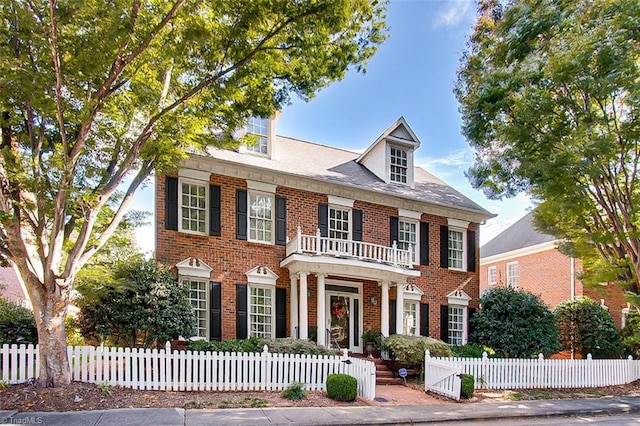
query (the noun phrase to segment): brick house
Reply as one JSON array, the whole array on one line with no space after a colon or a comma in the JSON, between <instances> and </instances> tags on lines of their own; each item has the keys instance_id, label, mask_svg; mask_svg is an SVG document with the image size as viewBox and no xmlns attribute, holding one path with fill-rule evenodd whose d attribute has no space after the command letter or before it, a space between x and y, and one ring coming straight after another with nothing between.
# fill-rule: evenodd
<instances>
[{"instance_id":1,"label":"brick house","mask_svg":"<svg viewBox=\"0 0 640 426\"><path fill-rule=\"evenodd\" d=\"M384 335L399 333L433 336L456 344L466 343L469 317L477 307L479 287L478 256L479 223L493 215L414 163L414 154L421 144L403 117L386 129L362 154L276 135L276 118L251 120L245 130L253 135L258 144L229 150L211 148L188 156L176 174L156 176L156 258L176 267L180 278L191 287L190 298L200 320L192 338L215 340L252 336L309 338L324 346L335 345L362 353L361 333L368 329L380 330Z\"/></svg>"},{"instance_id":2,"label":"brick house","mask_svg":"<svg viewBox=\"0 0 640 426\"><path fill-rule=\"evenodd\" d=\"M557 249L558 241L552 236L540 233L533 228L531 220L533 214L530 212L480 248L480 291L502 285L512 286L536 294L553 310L560 303L583 295L599 302L607 308L617 326L622 328L629 307L623 296L623 290L617 285L610 283L604 283L598 288L585 287L580 279L582 271L580 260L561 254Z\"/></svg>"}]
</instances>

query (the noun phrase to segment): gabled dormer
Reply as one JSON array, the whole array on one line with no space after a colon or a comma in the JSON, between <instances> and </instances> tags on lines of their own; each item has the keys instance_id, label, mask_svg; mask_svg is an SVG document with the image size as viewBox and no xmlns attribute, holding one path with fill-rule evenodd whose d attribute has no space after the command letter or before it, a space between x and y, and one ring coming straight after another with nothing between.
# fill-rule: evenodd
<instances>
[{"instance_id":1,"label":"gabled dormer","mask_svg":"<svg viewBox=\"0 0 640 426\"><path fill-rule=\"evenodd\" d=\"M245 138L252 143L241 144L238 152L257 155L271 158L273 152L273 148L276 132L276 123L281 113L278 112L269 118L263 118L255 116L249 118L246 126L234 135L237 138Z\"/></svg>"},{"instance_id":2,"label":"gabled dormer","mask_svg":"<svg viewBox=\"0 0 640 426\"><path fill-rule=\"evenodd\" d=\"M406 185L414 189L414 152L420 145L420 141L402 116L379 136L356 161L364 166L386 183Z\"/></svg>"}]
</instances>

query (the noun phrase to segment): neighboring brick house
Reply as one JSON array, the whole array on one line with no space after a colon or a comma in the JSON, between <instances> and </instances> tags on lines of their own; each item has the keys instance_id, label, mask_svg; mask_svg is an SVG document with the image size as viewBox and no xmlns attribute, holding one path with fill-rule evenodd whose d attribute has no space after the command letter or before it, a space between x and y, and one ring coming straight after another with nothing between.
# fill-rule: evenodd
<instances>
[{"instance_id":1,"label":"neighboring brick house","mask_svg":"<svg viewBox=\"0 0 640 426\"><path fill-rule=\"evenodd\" d=\"M580 261L561 253L556 249L558 241L552 236L540 233L534 229L531 221L532 213L530 212L480 248L480 292L501 285L507 285L537 294L553 310L560 303L583 295L600 302L607 307L618 328L623 326L623 319L629 308L623 297L623 290L617 285L604 283L598 288L585 287L579 277L582 271Z\"/></svg>"},{"instance_id":2,"label":"neighboring brick house","mask_svg":"<svg viewBox=\"0 0 640 426\"><path fill-rule=\"evenodd\" d=\"M29 309L31 309L31 304L25 288L22 282L11 265L7 267L0 267L0 297L7 299L9 301Z\"/></svg>"},{"instance_id":3,"label":"neighboring brick house","mask_svg":"<svg viewBox=\"0 0 640 426\"><path fill-rule=\"evenodd\" d=\"M275 135L276 119L252 119L246 130L254 135L258 145L231 150L209 148L182 161L178 174L156 176L156 258L177 268L180 278L191 287L191 301L200 319L193 337L214 340L252 336L312 338L320 345L335 345L362 353L361 333L367 329L380 330L383 334L400 333L432 336L459 344L467 341L469 315L476 309L479 289L478 258L478 224L493 215L426 171L414 165L414 152L421 144L403 117L396 121L361 154Z\"/></svg>"}]
</instances>

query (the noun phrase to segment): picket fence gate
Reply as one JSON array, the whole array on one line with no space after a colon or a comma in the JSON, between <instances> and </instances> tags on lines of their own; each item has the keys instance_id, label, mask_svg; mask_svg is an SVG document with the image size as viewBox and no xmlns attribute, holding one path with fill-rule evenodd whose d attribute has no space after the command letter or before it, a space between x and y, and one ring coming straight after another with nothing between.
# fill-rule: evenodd
<instances>
[{"instance_id":1,"label":"picket fence gate","mask_svg":"<svg viewBox=\"0 0 640 426\"><path fill-rule=\"evenodd\" d=\"M114 347L71 346L67 348L72 380L91 383L115 385L136 389L152 390L195 391L282 391L294 382L303 383L307 391L325 390L326 376L333 373L349 374L358 380L358 395L372 401L375 397L375 381L376 375L374 363L364 359L348 357L345 350L342 356L284 354L270 353L266 344L262 353L246 353L183 351L172 351L168 342L164 350ZM8 384L25 382L39 376L38 347L33 345L5 345L0 350L2 381Z\"/></svg>"},{"instance_id":2,"label":"picket fence gate","mask_svg":"<svg viewBox=\"0 0 640 426\"><path fill-rule=\"evenodd\" d=\"M538 358L530 359L508 359L488 358L486 351L481 358L465 358L431 357L427 353L424 359L446 366L459 369L463 373L469 374L474 377L475 389L524 389L547 388L578 388L599 387L625 384L640 379L640 361L634 360L630 356L626 359L592 359L591 354L585 359L544 359L542 353ZM425 383L430 374L439 374L437 369L433 369L429 363L425 363Z\"/></svg>"},{"instance_id":3,"label":"picket fence gate","mask_svg":"<svg viewBox=\"0 0 640 426\"><path fill-rule=\"evenodd\" d=\"M461 386L461 368L445 364L438 361L430 356L430 351L426 349L425 356L425 378L424 383L426 392L430 391L456 400L460 400Z\"/></svg>"}]
</instances>

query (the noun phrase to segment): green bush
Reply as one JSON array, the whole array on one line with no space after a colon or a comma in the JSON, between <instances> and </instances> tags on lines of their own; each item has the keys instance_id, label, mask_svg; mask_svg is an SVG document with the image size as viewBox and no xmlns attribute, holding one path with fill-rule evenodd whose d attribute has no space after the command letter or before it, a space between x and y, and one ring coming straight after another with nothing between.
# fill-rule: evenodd
<instances>
[{"instance_id":1,"label":"green bush","mask_svg":"<svg viewBox=\"0 0 640 426\"><path fill-rule=\"evenodd\" d=\"M261 341L261 347L265 344L268 346L269 352L274 353L279 353L317 355L336 355L340 352L320 346L318 346L315 342L291 338L283 338L279 339L266 339Z\"/></svg>"},{"instance_id":2,"label":"green bush","mask_svg":"<svg viewBox=\"0 0 640 426\"><path fill-rule=\"evenodd\" d=\"M30 343L37 344L38 340L37 332L34 314L29 310L23 307L17 305L3 298L0 298L0 345L5 344L26 344Z\"/></svg>"},{"instance_id":3,"label":"green bush","mask_svg":"<svg viewBox=\"0 0 640 426\"><path fill-rule=\"evenodd\" d=\"M304 388L304 384L300 382L294 382L288 386L282 393L282 397L292 400L298 400L306 398L306 392Z\"/></svg>"},{"instance_id":4,"label":"green bush","mask_svg":"<svg viewBox=\"0 0 640 426\"><path fill-rule=\"evenodd\" d=\"M453 353L449 346L445 343L439 340L428 337L420 336L414 336L400 335L396 334L390 336L383 341L383 348L392 351L396 361L412 366L420 364L424 361L424 355L427 348L430 352L431 356L438 357L452 357Z\"/></svg>"},{"instance_id":5,"label":"green bush","mask_svg":"<svg viewBox=\"0 0 640 426\"><path fill-rule=\"evenodd\" d=\"M328 374L326 382L326 389L328 398L339 401L355 401L357 394L357 379L346 374Z\"/></svg>"},{"instance_id":6,"label":"green bush","mask_svg":"<svg viewBox=\"0 0 640 426\"><path fill-rule=\"evenodd\" d=\"M469 399L473 396L474 390L474 378L472 375L463 373L461 376L461 391L460 396L464 399Z\"/></svg>"},{"instance_id":7,"label":"green bush","mask_svg":"<svg viewBox=\"0 0 640 426\"><path fill-rule=\"evenodd\" d=\"M228 339L221 341L212 341L200 340L190 341L187 346L188 350L196 351L215 352L226 352L249 353L262 352L263 348L262 339L255 337L251 337L246 339Z\"/></svg>"},{"instance_id":8,"label":"green bush","mask_svg":"<svg viewBox=\"0 0 640 426\"><path fill-rule=\"evenodd\" d=\"M640 359L640 314L635 306L632 306L627 317L625 327L621 330L622 346L623 346L625 355L631 355L636 359Z\"/></svg>"}]
</instances>

